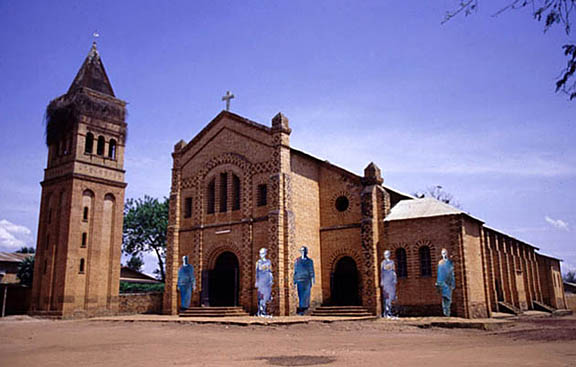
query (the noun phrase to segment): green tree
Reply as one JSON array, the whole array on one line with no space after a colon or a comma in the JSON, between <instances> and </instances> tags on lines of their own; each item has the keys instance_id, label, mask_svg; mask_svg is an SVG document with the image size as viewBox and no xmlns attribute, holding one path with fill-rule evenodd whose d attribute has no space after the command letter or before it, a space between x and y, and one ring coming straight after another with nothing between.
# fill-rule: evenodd
<instances>
[{"instance_id":1,"label":"green tree","mask_svg":"<svg viewBox=\"0 0 576 367\"><path fill-rule=\"evenodd\" d=\"M30 254L34 254L35 252L35 248L33 247L28 247L24 246L22 247L16 251L15 252L15 253Z\"/></svg>"},{"instance_id":2,"label":"green tree","mask_svg":"<svg viewBox=\"0 0 576 367\"><path fill-rule=\"evenodd\" d=\"M165 282L165 272L164 268L166 248L166 237L168 222L168 216L169 202L166 197L162 202L157 199L146 195L143 199L127 199L124 209L123 242L123 252L133 256L141 256L142 253L149 252L153 252L156 254L158 263L158 270L161 280Z\"/></svg>"},{"instance_id":3,"label":"green tree","mask_svg":"<svg viewBox=\"0 0 576 367\"><path fill-rule=\"evenodd\" d=\"M132 255L128 262L127 262L126 266L131 269L136 271L140 272L144 263L143 259L140 256L136 255Z\"/></svg>"},{"instance_id":4,"label":"green tree","mask_svg":"<svg viewBox=\"0 0 576 367\"><path fill-rule=\"evenodd\" d=\"M576 19L576 0L506 0L504 4L492 16L496 16L507 11L524 8L530 8L533 16L535 20L544 22L544 32L555 26L562 26L568 40L571 36L571 25ZM570 40L562 46L562 52L567 58L567 63L556 82L556 92L562 92L567 94L570 100L576 99L576 42ZM481 0L458 0L458 5L452 10L448 11L442 23L445 23L451 19L461 14L469 15L475 12L478 8Z\"/></svg>"},{"instance_id":5,"label":"green tree","mask_svg":"<svg viewBox=\"0 0 576 367\"><path fill-rule=\"evenodd\" d=\"M20 280L20 284L23 284L28 286L32 286L33 282L34 268L34 256L29 256L22 260L18 265L17 276Z\"/></svg>"}]
</instances>

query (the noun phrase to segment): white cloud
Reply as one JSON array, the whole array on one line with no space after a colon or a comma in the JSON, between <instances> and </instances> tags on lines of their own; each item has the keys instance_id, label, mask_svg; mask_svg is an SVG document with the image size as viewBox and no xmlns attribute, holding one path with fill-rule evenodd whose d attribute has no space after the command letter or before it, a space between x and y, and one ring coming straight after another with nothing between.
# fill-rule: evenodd
<instances>
[{"instance_id":1,"label":"white cloud","mask_svg":"<svg viewBox=\"0 0 576 367\"><path fill-rule=\"evenodd\" d=\"M33 244L32 231L25 226L15 224L3 218L0 222L0 246L8 250L16 250L24 246L32 246Z\"/></svg>"},{"instance_id":2,"label":"white cloud","mask_svg":"<svg viewBox=\"0 0 576 367\"><path fill-rule=\"evenodd\" d=\"M562 230L568 231L569 229L568 223L567 223L560 219L553 219L547 216L545 216L545 221L554 227Z\"/></svg>"}]
</instances>

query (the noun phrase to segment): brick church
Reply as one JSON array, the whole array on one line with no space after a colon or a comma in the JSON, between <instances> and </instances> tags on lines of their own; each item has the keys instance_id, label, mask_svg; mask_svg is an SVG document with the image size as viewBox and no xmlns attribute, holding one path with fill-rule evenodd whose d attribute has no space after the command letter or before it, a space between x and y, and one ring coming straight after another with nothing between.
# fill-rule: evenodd
<instances>
[{"instance_id":1,"label":"brick church","mask_svg":"<svg viewBox=\"0 0 576 367\"><path fill-rule=\"evenodd\" d=\"M485 225L482 220L434 199L417 199L385 185L380 168L371 162L360 176L290 146L291 129L287 118L279 112L268 126L224 110L189 142L181 141L174 146L167 248L164 314L178 314L177 273L185 254L195 268L198 286L192 297L192 306L239 306L253 315L256 311L255 266L260 248L267 247L274 275L274 283L269 311L275 315L294 315L298 300L292 278L294 261L302 244L307 246L315 267L316 280L311 293L312 308L322 305L356 305L373 314L380 314L379 267L385 249L390 249L398 277L396 308L401 315L441 315L441 297L434 286L441 248L446 248L454 264L456 287L453 294L452 315L469 318L488 317L495 311L519 312L530 309L553 309L566 308L560 273L560 260L539 254L536 247ZM117 311L124 187L123 155L126 129L125 103L115 97L97 50L93 47L68 92L50 103L47 116L55 129L47 131L48 162L43 183L33 296L32 312L67 316L113 313Z\"/></svg>"},{"instance_id":2,"label":"brick church","mask_svg":"<svg viewBox=\"0 0 576 367\"><path fill-rule=\"evenodd\" d=\"M275 315L293 315L298 301L292 278L294 260L299 256L298 249L305 244L314 263L317 282L312 289L312 305L360 305L373 314L380 314L379 267L385 249L389 249L397 265L397 309L404 315L441 315L441 298L435 287L437 265L442 247L446 248L455 264L456 287L453 296L452 311L455 316L474 318L491 316L491 312L505 308L513 312L542 307L565 308L559 260L538 254L535 247L484 225L482 221L462 211L433 199L417 199L384 185L381 170L373 163L368 164L362 177L291 147L289 120L279 112L268 127L224 110L188 143L181 141L174 146L167 257L167 279L164 300L165 314L177 313L177 272L183 255L188 255L197 272L201 285L193 296L193 304L217 306L237 305L252 313L256 312L257 294L254 287L255 265L260 247L268 248L275 276L271 309Z\"/></svg>"}]
</instances>

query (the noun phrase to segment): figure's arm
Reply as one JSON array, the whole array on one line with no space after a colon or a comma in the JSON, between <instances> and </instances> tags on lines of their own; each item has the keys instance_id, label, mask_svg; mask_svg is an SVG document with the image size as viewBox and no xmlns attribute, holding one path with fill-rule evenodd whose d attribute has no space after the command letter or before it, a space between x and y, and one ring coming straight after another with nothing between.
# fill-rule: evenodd
<instances>
[{"instance_id":1,"label":"figure's arm","mask_svg":"<svg viewBox=\"0 0 576 367\"><path fill-rule=\"evenodd\" d=\"M255 283L254 287L256 287L257 289L259 277L258 266L258 262L256 263L255 272Z\"/></svg>"},{"instance_id":2,"label":"figure's arm","mask_svg":"<svg viewBox=\"0 0 576 367\"><path fill-rule=\"evenodd\" d=\"M441 286L441 262L439 262L437 266L437 279L435 285L436 287Z\"/></svg>"},{"instance_id":3,"label":"figure's arm","mask_svg":"<svg viewBox=\"0 0 576 367\"><path fill-rule=\"evenodd\" d=\"M315 284L315 276L314 265L313 260L310 259L310 265L311 271L310 269L311 279L311 283L314 284Z\"/></svg>"},{"instance_id":4,"label":"figure's arm","mask_svg":"<svg viewBox=\"0 0 576 367\"><path fill-rule=\"evenodd\" d=\"M192 287L195 292L196 289L196 280L194 268L192 266Z\"/></svg>"}]
</instances>

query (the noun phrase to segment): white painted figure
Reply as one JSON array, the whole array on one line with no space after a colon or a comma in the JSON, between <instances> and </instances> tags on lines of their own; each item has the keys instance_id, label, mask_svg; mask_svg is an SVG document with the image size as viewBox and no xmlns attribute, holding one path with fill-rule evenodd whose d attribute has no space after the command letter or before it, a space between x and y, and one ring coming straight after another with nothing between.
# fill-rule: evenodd
<instances>
[{"instance_id":1,"label":"white painted figure","mask_svg":"<svg viewBox=\"0 0 576 367\"><path fill-rule=\"evenodd\" d=\"M442 307L444 316L449 317L450 315L451 307L452 293L455 287L454 266L452 261L448 257L448 253L447 249L443 248L441 252L442 259L438 262L438 270L437 277L436 286L439 292L442 296Z\"/></svg>"},{"instance_id":2,"label":"white painted figure","mask_svg":"<svg viewBox=\"0 0 576 367\"><path fill-rule=\"evenodd\" d=\"M392 312L392 303L396 298L396 292L397 276L395 270L395 265L394 261L390 259L390 251L385 249L384 254L384 259L381 263L381 275L380 284L382 291L382 296L383 310L382 317L391 318L395 318Z\"/></svg>"},{"instance_id":3,"label":"white painted figure","mask_svg":"<svg viewBox=\"0 0 576 367\"><path fill-rule=\"evenodd\" d=\"M267 252L267 248L261 248L259 252L260 258L257 262L256 267L256 277L255 286L258 291L258 309L257 316L266 317L270 317L267 312L267 303L271 300L271 296L273 281L272 269L270 260L266 258Z\"/></svg>"},{"instance_id":4,"label":"white painted figure","mask_svg":"<svg viewBox=\"0 0 576 367\"><path fill-rule=\"evenodd\" d=\"M180 268L178 272L178 276L177 285L181 295L181 310L184 310L190 307L192 293L196 288L196 281L194 271L194 267L188 263L188 259L187 255L182 257L183 264Z\"/></svg>"}]
</instances>

